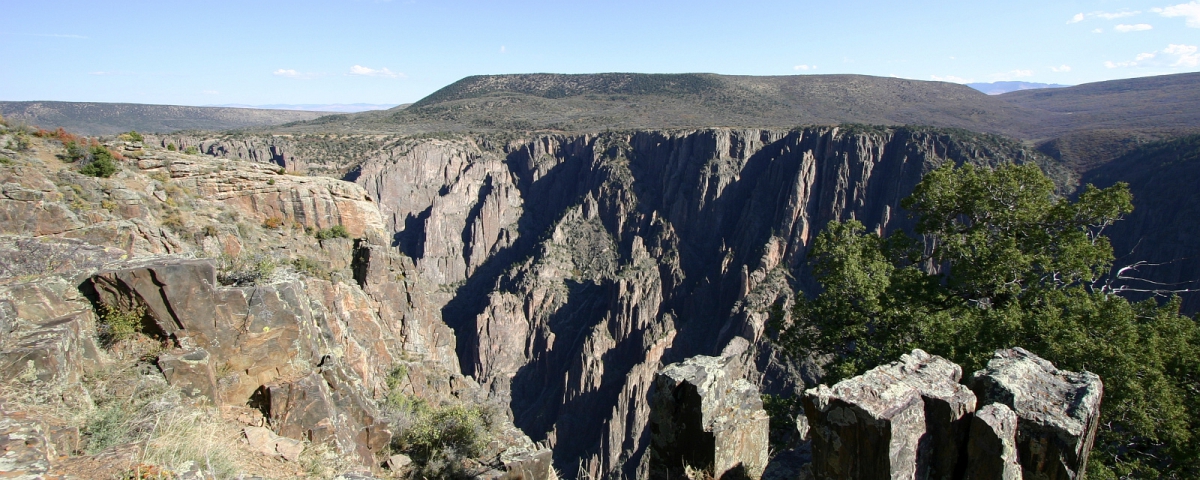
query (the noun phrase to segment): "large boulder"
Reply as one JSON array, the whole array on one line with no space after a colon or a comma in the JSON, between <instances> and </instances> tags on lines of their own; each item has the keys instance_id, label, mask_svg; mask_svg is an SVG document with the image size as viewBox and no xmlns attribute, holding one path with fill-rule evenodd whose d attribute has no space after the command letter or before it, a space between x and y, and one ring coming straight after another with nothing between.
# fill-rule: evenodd
<instances>
[{"instance_id":1,"label":"large boulder","mask_svg":"<svg viewBox=\"0 0 1200 480\"><path fill-rule=\"evenodd\" d=\"M996 351L986 368L974 373L971 386L983 403L1000 403L1012 409L1018 418L1017 450L1025 477L1052 480L1064 480L1081 478L1085 475L1087 462L1099 421L1103 384L1098 376L1089 372L1078 373L1059 370L1053 364L1021 348Z\"/></svg>"},{"instance_id":2,"label":"large boulder","mask_svg":"<svg viewBox=\"0 0 1200 480\"><path fill-rule=\"evenodd\" d=\"M373 463L374 455L388 445L392 435L386 423L380 420L375 407L364 397L362 388L343 368L327 367L311 373L294 381L264 386L261 392L261 401L271 424L281 436L331 444L343 454L357 455L364 463Z\"/></svg>"},{"instance_id":3,"label":"large boulder","mask_svg":"<svg viewBox=\"0 0 1200 480\"><path fill-rule=\"evenodd\" d=\"M91 283L102 303L124 312L143 307L154 329L183 348L206 350L215 360L214 368L232 372L233 376L217 394L224 403L243 404L258 387L297 369L306 370L319 356L312 338L315 325L310 303L302 284L296 281L250 287L219 287L212 261L171 259L150 261L98 273L91 278Z\"/></svg>"},{"instance_id":4,"label":"large boulder","mask_svg":"<svg viewBox=\"0 0 1200 480\"><path fill-rule=\"evenodd\" d=\"M759 391L755 386L739 376L747 342L739 337L732 342L719 357L697 356L663 368L656 377L651 394L651 435L650 470L652 476L676 478L688 467L712 472L714 478L760 478L767 464L769 433L769 418L763 408Z\"/></svg>"}]
</instances>

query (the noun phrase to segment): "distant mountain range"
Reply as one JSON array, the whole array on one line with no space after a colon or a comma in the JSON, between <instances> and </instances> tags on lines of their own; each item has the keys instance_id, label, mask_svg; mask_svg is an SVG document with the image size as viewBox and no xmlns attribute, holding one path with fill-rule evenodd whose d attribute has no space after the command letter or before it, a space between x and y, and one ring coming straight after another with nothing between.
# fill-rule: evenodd
<instances>
[{"instance_id":1,"label":"distant mountain range","mask_svg":"<svg viewBox=\"0 0 1200 480\"><path fill-rule=\"evenodd\" d=\"M997 95L1016 91L1037 89L1056 88L1062 88L1069 87L1069 85L1008 81L1001 82L981 83L968 83L965 85L990 95Z\"/></svg>"},{"instance_id":2,"label":"distant mountain range","mask_svg":"<svg viewBox=\"0 0 1200 480\"><path fill-rule=\"evenodd\" d=\"M380 104L354 103L352 104L278 104L258 105L236 104L206 105L210 107L245 108L252 109L286 110L294 110L318 112L343 113L354 113L367 111L386 110L408 104Z\"/></svg>"},{"instance_id":3,"label":"distant mountain range","mask_svg":"<svg viewBox=\"0 0 1200 480\"><path fill-rule=\"evenodd\" d=\"M23 123L49 129L61 127L73 132L86 135L109 135L133 130L150 133L161 133L185 130L223 130L274 125L317 118L326 113L306 111L160 105L113 103L38 101L21 101L17 102L0 102L0 115L11 122Z\"/></svg>"},{"instance_id":4,"label":"distant mountain range","mask_svg":"<svg viewBox=\"0 0 1200 480\"><path fill-rule=\"evenodd\" d=\"M710 74L655 74L611 73L574 75L548 74L484 75L464 78L416 102L387 109L346 113L337 109L390 107L376 104L325 105L261 105L276 109L63 102L0 102L0 113L9 119L49 128L61 127L84 134L109 134L132 130L165 133L174 131L252 129L259 132L411 134L449 132L530 131L584 132L609 130L738 127L790 128L804 125L859 124L952 127L1033 140L1051 139L1072 131L1095 129L1193 129L1200 124L1200 72L1099 82L1070 87L1016 82L996 82L994 86L1028 88L990 96L968 85L859 75L733 76Z\"/></svg>"}]
</instances>

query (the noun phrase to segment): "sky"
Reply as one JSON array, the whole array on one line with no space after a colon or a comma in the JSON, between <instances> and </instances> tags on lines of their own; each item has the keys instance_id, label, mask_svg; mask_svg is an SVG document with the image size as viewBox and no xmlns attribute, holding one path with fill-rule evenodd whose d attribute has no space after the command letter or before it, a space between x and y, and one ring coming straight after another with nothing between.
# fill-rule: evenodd
<instances>
[{"instance_id":1,"label":"sky","mask_svg":"<svg viewBox=\"0 0 1200 480\"><path fill-rule=\"evenodd\" d=\"M1200 71L1200 0L1118 1L1114 0L906 1L592 1L267 0L213 1L0 0L0 100L51 100L195 105L252 104L409 103L464 77L477 74L639 72L646 73L704 72L742 75L859 74L957 82L1018 81L1065 84Z\"/></svg>"}]
</instances>

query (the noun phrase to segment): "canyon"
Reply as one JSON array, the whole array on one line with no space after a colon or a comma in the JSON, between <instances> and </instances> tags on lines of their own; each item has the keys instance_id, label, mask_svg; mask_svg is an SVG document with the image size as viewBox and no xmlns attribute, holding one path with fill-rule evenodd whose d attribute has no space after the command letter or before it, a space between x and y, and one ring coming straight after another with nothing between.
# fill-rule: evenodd
<instances>
[{"instance_id":1,"label":"canyon","mask_svg":"<svg viewBox=\"0 0 1200 480\"><path fill-rule=\"evenodd\" d=\"M813 240L828 221L855 219L881 235L915 226L900 204L926 173L944 164L1036 163L1067 197L1085 183L1130 182L1138 207L1130 221L1108 231L1119 250L1137 250L1121 262L1165 263L1195 252L1189 222L1179 220L1191 202L1154 189L1168 181L1186 182L1196 150L1186 111L1159 123L1137 116L1138 125L1115 125L1113 116L1094 115L1109 131L1065 123L1005 124L1035 102L1037 91L1018 92L1027 104L996 107L997 117L964 117L985 134L958 128L840 124L807 126L591 128L446 128L435 132L337 131L332 122L354 121L373 129L390 121L409 122L431 107L467 112L497 98L478 90L501 80L474 77L399 112L338 116L257 132L150 134L112 180L83 177L52 155L58 146L49 140L31 152L4 151L15 163L0 167L0 223L14 259L30 248L71 253L61 262L8 273L0 284L0 320L7 328L5 378L22 378L26 358L21 341L45 334L49 322L72 317L70 332L53 335L73 347L51 347L41 380L74 383L112 358L82 332L97 328L96 304L145 311L144 331L172 347L155 358L156 373L231 415L261 415L244 427L271 426L274 434L332 447L376 475L391 438L401 433L385 404L392 390L430 404L478 404L493 409L493 440L471 460L476 474L496 477L526 471L536 478L644 478L652 448L652 396L665 366L701 356L719 357L736 343L743 360L721 367L764 394L798 398L822 379L820 358L789 358L776 346L772 321L785 320L796 294L817 291L806 256ZM580 87L534 76L517 87L546 101L582 95L620 95L630 83L618 78ZM284 273L241 284L228 264L238 258L273 262ZM1153 273L1158 282L1187 283L1195 270L1190 259ZM1173 238L1150 245L1141 241L1173 225ZM347 238L315 236L339 225ZM196 147L201 156L172 152L167 147ZM872 117L876 123L897 123L907 117ZM1047 135L1021 141L1000 134ZM1191 297L1183 298L1187 312L1200 308ZM392 373L402 364L405 374L398 384Z\"/></svg>"}]
</instances>

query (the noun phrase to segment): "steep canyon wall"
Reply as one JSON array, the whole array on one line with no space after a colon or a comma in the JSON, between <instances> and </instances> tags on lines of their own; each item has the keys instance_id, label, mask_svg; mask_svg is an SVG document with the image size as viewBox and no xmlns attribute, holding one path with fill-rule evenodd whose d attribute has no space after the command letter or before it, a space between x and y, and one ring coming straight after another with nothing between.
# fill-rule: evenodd
<instances>
[{"instance_id":1,"label":"steep canyon wall","mask_svg":"<svg viewBox=\"0 0 1200 480\"><path fill-rule=\"evenodd\" d=\"M854 218L882 233L912 224L898 206L925 172L946 161L984 163L1036 161L1061 178L1066 170L1015 143L969 132L914 128L818 127L792 130L742 130L654 131L508 138L468 136L405 142L362 163L356 180L377 200L402 252L414 258L420 277L438 286L435 298L445 322L455 330L460 368L510 407L514 422L534 440L553 443L556 464L566 475L637 475L648 441L646 396L659 366L698 354L715 354L735 336L754 343L759 360L749 373L770 392L803 387L786 378L770 349L766 326L770 307L811 286L804 264L807 246L829 220Z\"/></svg>"}]
</instances>

